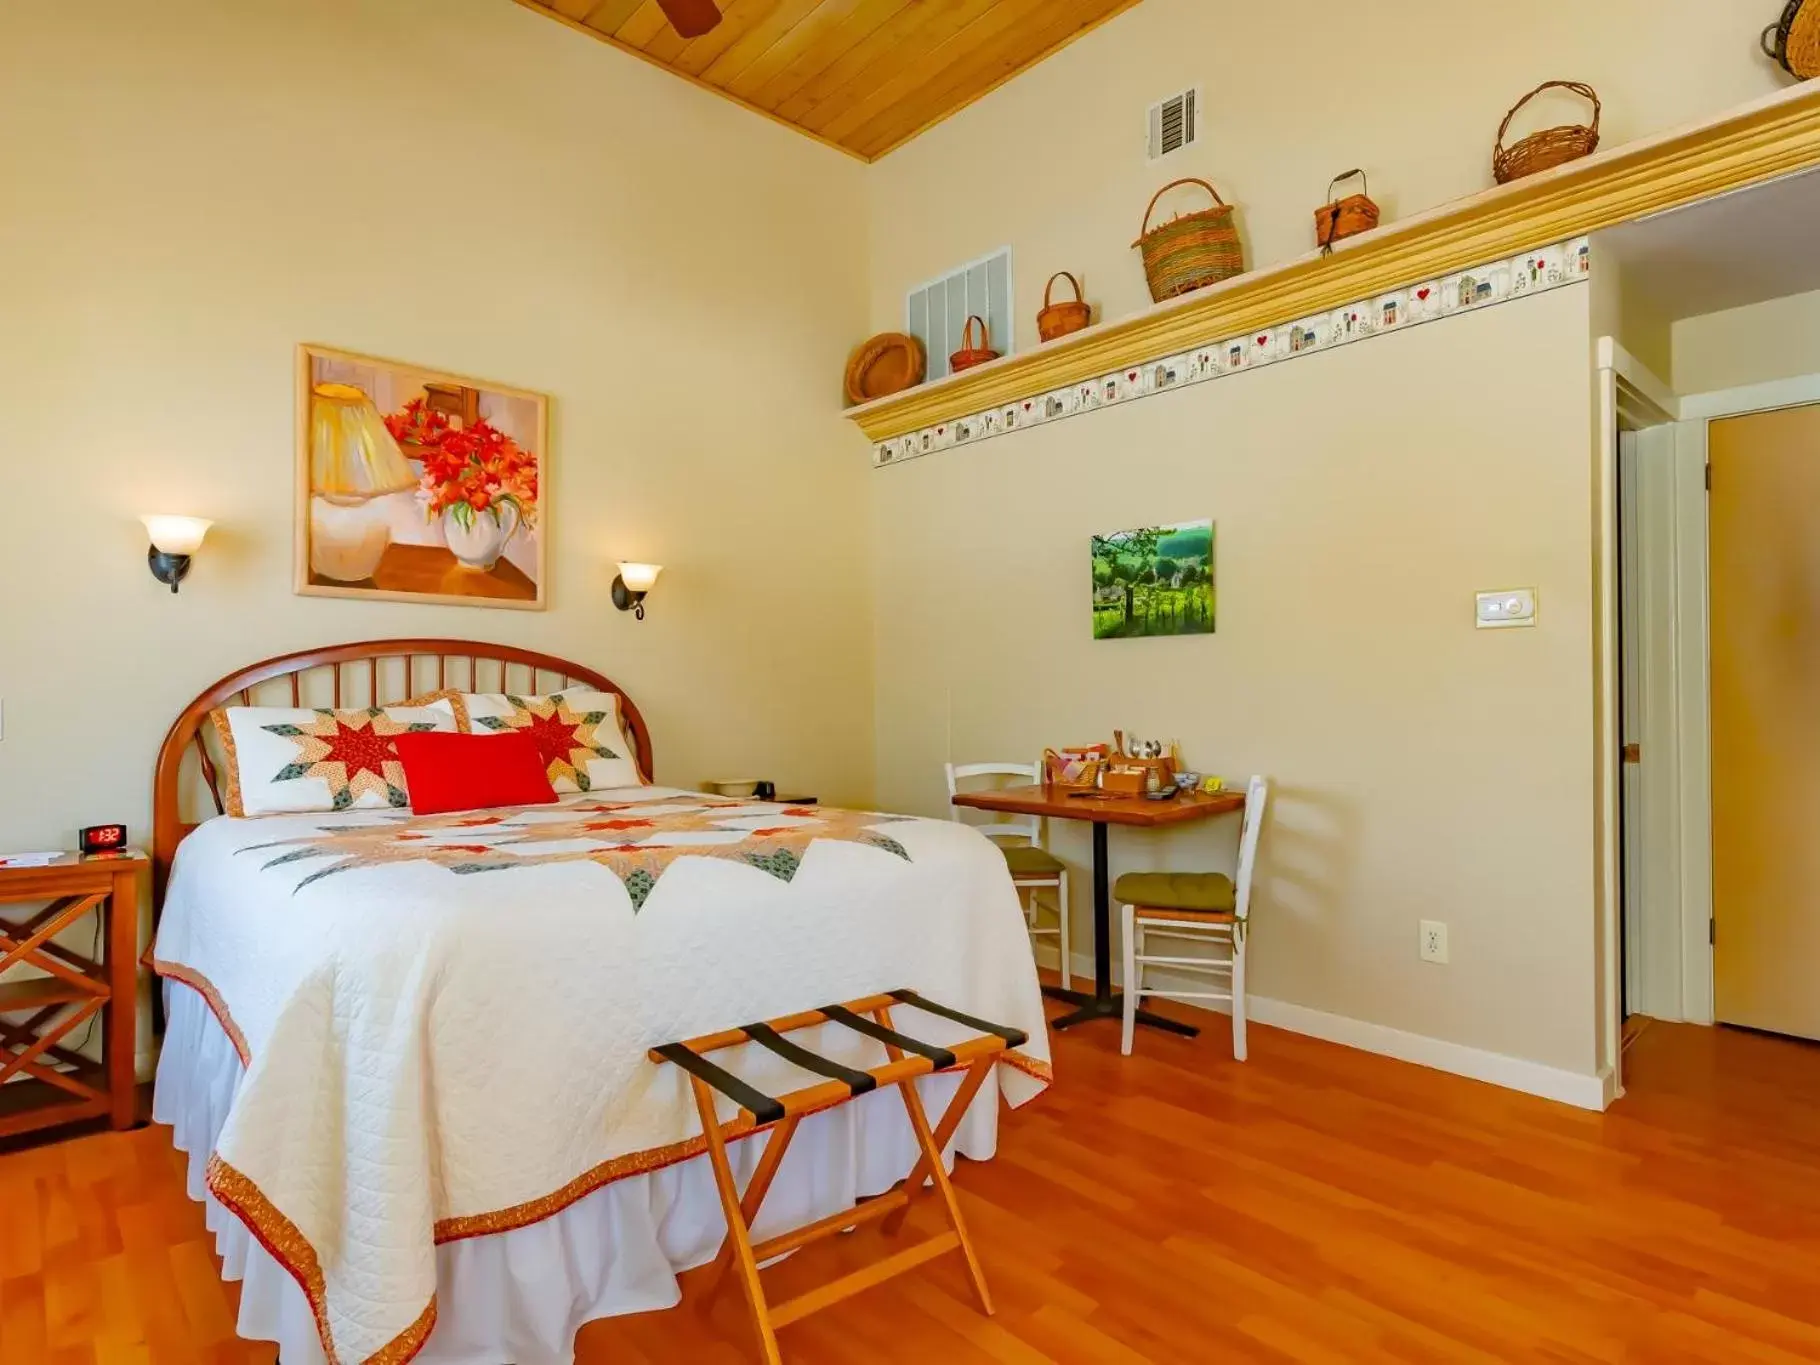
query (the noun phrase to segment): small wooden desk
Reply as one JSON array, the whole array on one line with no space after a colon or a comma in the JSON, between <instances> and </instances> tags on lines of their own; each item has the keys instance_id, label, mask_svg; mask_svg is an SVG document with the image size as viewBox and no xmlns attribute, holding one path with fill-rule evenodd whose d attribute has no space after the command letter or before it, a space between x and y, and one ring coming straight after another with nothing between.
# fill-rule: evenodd
<instances>
[{"instance_id":1,"label":"small wooden desk","mask_svg":"<svg viewBox=\"0 0 1820 1365\"><path fill-rule=\"evenodd\" d=\"M1112 823L1149 829L1243 811L1246 799L1244 791L1182 793L1167 801L1151 801L1139 796L1076 795L1041 784L957 794L951 800L957 806L1015 815L1088 821L1092 824L1094 908L1095 990L1090 994L1045 985L1045 994L1074 1003L1080 1008L1050 1022L1057 1031L1093 1019L1121 1017L1123 1004L1111 987L1110 900L1107 829ZM1195 1036L1199 1030L1141 1009L1137 1013L1138 1022L1186 1036Z\"/></svg>"}]
</instances>

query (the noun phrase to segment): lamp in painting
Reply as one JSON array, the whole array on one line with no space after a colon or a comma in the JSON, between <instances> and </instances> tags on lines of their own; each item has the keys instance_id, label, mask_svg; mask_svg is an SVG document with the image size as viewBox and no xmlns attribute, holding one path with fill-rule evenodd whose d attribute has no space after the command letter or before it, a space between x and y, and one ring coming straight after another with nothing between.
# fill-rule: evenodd
<instances>
[{"instance_id":1,"label":"lamp in painting","mask_svg":"<svg viewBox=\"0 0 1820 1365\"><path fill-rule=\"evenodd\" d=\"M405 457L367 393L352 384L320 383L312 387L310 417L310 566L313 573L337 582L356 583L372 579L391 541L394 496L415 489L417 482Z\"/></svg>"}]
</instances>

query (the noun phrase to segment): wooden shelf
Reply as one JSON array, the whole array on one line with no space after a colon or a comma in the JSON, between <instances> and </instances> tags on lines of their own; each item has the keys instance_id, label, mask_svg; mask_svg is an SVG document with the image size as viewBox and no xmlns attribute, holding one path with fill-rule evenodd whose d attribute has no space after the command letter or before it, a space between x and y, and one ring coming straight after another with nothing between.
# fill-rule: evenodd
<instances>
[{"instance_id":1,"label":"wooden shelf","mask_svg":"<svg viewBox=\"0 0 1820 1365\"><path fill-rule=\"evenodd\" d=\"M1330 258L1313 253L1090 328L1037 348L847 410L847 414L874 443L989 410L1228 338L1289 323L1382 293L1820 165L1820 82L1807 82L1702 123L1626 144L1565 166L1481 193L1343 241Z\"/></svg>"}]
</instances>

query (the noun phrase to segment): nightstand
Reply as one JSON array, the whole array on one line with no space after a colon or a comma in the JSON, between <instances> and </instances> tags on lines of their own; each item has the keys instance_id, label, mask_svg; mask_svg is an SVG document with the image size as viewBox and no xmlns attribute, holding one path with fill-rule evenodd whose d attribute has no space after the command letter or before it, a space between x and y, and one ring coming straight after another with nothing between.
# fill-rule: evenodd
<instances>
[{"instance_id":1,"label":"nightstand","mask_svg":"<svg viewBox=\"0 0 1820 1365\"><path fill-rule=\"evenodd\" d=\"M134 849L117 856L90 857L69 853L41 866L9 866L0 861L0 1029L0 1137L105 1116L116 1130L132 1127L135 1117L135 1042L139 889L150 860ZM103 1016L103 1063L97 1065L66 1044L98 1014ZM92 917L100 956L94 960L52 939Z\"/></svg>"}]
</instances>

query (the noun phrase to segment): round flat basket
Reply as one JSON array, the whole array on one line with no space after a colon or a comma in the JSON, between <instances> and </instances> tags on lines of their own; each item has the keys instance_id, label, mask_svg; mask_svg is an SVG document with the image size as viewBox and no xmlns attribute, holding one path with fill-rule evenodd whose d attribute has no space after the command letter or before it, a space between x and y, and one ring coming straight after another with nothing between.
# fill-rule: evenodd
<instances>
[{"instance_id":1,"label":"round flat basket","mask_svg":"<svg viewBox=\"0 0 1820 1365\"><path fill-rule=\"evenodd\" d=\"M886 333L871 338L854 351L847 365L845 376L845 393L850 403L856 405L908 389L921 382L925 375L925 357L922 345L915 336L899 333Z\"/></svg>"},{"instance_id":2,"label":"round flat basket","mask_svg":"<svg viewBox=\"0 0 1820 1365\"><path fill-rule=\"evenodd\" d=\"M1800 79L1820 78L1820 0L1789 0L1779 22L1764 30L1761 41L1765 53L1792 75Z\"/></svg>"},{"instance_id":3,"label":"round flat basket","mask_svg":"<svg viewBox=\"0 0 1820 1365\"><path fill-rule=\"evenodd\" d=\"M1598 147L1601 104L1593 88L1581 82L1549 80L1528 93L1511 108L1500 127L1494 149L1493 168L1495 179L1501 184L1549 169L1591 154ZM1563 125L1534 133L1506 148L1504 140L1517 113L1535 97L1550 89L1562 89L1586 98L1594 106L1591 125Z\"/></svg>"}]
</instances>

